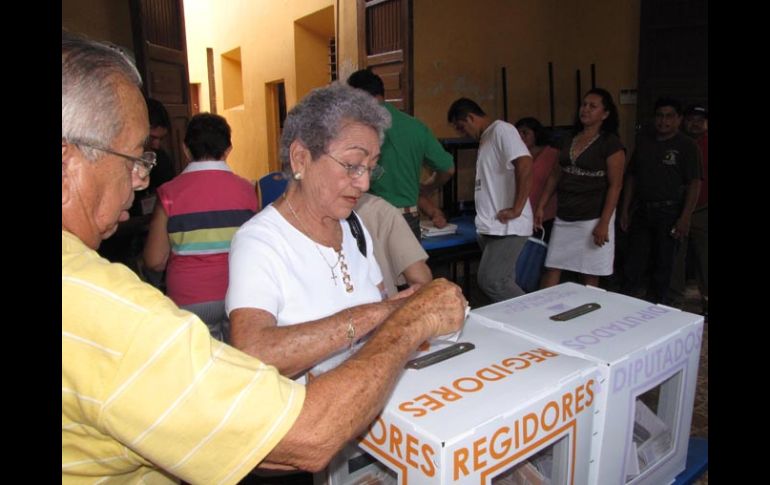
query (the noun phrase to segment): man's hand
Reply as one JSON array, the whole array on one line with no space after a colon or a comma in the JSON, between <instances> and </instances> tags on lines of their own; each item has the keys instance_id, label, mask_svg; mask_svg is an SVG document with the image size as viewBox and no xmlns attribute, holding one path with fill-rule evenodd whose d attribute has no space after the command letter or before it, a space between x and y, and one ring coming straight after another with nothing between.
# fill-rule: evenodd
<instances>
[{"instance_id":1,"label":"man's hand","mask_svg":"<svg viewBox=\"0 0 770 485\"><path fill-rule=\"evenodd\" d=\"M690 219L688 218L680 217L676 222L672 229L671 236L679 240L689 235L690 223Z\"/></svg>"},{"instance_id":2,"label":"man's hand","mask_svg":"<svg viewBox=\"0 0 770 485\"><path fill-rule=\"evenodd\" d=\"M496 216L496 219L505 224L510 220L518 218L521 214L521 210L517 212L512 208L506 208L508 209L503 209L498 212Z\"/></svg>"},{"instance_id":3,"label":"man's hand","mask_svg":"<svg viewBox=\"0 0 770 485\"><path fill-rule=\"evenodd\" d=\"M432 222L436 228L442 228L447 225L447 221L445 216L441 210L437 209L430 218Z\"/></svg>"}]
</instances>

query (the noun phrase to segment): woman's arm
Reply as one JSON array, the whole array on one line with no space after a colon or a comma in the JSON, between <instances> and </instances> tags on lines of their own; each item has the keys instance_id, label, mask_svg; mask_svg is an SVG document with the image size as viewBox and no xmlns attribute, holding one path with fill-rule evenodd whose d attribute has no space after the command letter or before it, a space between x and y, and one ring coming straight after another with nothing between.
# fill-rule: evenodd
<instances>
[{"instance_id":1,"label":"woman's arm","mask_svg":"<svg viewBox=\"0 0 770 485\"><path fill-rule=\"evenodd\" d=\"M541 195L536 207L534 217L534 227L542 227L544 210L553 194L557 186L561 176L561 168L558 162L554 163L547 179Z\"/></svg>"},{"instance_id":2,"label":"woman's arm","mask_svg":"<svg viewBox=\"0 0 770 485\"><path fill-rule=\"evenodd\" d=\"M370 332L379 325L394 311L404 305L405 299L396 299L356 306L318 320L286 326L278 326L275 317L267 311L255 308L237 308L229 313L230 323L231 344L242 351L276 367L284 376L295 376L324 360L331 354L350 345L349 330L350 324L354 328L352 340L357 340Z\"/></svg>"},{"instance_id":3,"label":"woman's arm","mask_svg":"<svg viewBox=\"0 0 770 485\"><path fill-rule=\"evenodd\" d=\"M621 149L610 155L607 159L607 167L608 187L604 205L600 218L593 232L594 241L597 246L602 246L609 241L609 222L616 208L623 183L623 175L625 164L625 152Z\"/></svg>"},{"instance_id":4,"label":"woman's arm","mask_svg":"<svg viewBox=\"0 0 770 485\"><path fill-rule=\"evenodd\" d=\"M160 203L156 203L150 224L149 231L143 252L143 258L145 266L154 271L162 271L165 269L170 250L167 228L168 217Z\"/></svg>"}]
</instances>

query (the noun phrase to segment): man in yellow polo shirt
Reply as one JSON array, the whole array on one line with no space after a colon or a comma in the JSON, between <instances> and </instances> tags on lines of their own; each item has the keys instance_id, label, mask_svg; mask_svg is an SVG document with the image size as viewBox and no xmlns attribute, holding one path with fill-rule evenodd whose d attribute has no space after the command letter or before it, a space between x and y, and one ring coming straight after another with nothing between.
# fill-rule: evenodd
<instances>
[{"instance_id":1,"label":"man in yellow polo shirt","mask_svg":"<svg viewBox=\"0 0 770 485\"><path fill-rule=\"evenodd\" d=\"M154 161L153 152L142 152L149 128L146 107L139 89L142 79L131 61L119 50L62 32L62 483L175 483L181 478L190 483L236 483L255 467L320 470L348 440L362 432L381 409L408 357L426 338L455 331L461 326L465 301L456 285L437 279L410 298L393 302L393 312L359 352L338 368L319 377L306 388L282 376L273 368L212 338L203 322L191 313L179 309L159 291L139 280L127 267L102 259L95 250L127 217L136 191L146 187Z\"/></svg>"}]
</instances>

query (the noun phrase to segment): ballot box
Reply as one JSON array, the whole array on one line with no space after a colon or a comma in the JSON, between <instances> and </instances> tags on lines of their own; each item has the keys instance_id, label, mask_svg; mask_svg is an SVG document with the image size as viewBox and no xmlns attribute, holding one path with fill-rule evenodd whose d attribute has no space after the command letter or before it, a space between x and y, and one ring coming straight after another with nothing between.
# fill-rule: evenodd
<instances>
[{"instance_id":1,"label":"ballot box","mask_svg":"<svg viewBox=\"0 0 770 485\"><path fill-rule=\"evenodd\" d=\"M703 326L702 316L591 287L569 282L474 310L477 322L535 340L550 349L596 362L602 374L596 393L595 438L591 458L590 483L599 485L633 483L664 484L673 482L677 474L685 469Z\"/></svg>"},{"instance_id":2,"label":"ballot box","mask_svg":"<svg viewBox=\"0 0 770 485\"><path fill-rule=\"evenodd\" d=\"M599 370L594 362L571 356L523 337L482 325L471 314L457 342L436 342L415 356L428 358L404 370L383 410L356 444L351 443L330 465L331 485L350 484L488 484L507 485L531 483L587 484L595 405L599 398Z\"/></svg>"}]
</instances>

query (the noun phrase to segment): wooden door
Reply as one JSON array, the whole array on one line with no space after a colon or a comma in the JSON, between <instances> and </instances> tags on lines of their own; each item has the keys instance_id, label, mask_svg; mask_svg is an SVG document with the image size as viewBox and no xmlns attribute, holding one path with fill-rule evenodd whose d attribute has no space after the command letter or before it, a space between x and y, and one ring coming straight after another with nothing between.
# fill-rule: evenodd
<instances>
[{"instance_id":1,"label":"wooden door","mask_svg":"<svg viewBox=\"0 0 770 485\"><path fill-rule=\"evenodd\" d=\"M385 89L385 100L405 112L413 115L412 68L412 0L358 0L359 64L362 68L368 67L382 78Z\"/></svg>"},{"instance_id":2,"label":"wooden door","mask_svg":"<svg viewBox=\"0 0 770 485\"><path fill-rule=\"evenodd\" d=\"M189 86L183 6L183 0L131 0L130 5L132 25L137 66L142 74L144 82L143 90L146 95L162 102L168 111L172 126L167 142L167 148L174 161L175 173L179 173L187 164L182 149L184 134L190 118L190 90Z\"/></svg>"},{"instance_id":3,"label":"wooden door","mask_svg":"<svg viewBox=\"0 0 770 485\"><path fill-rule=\"evenodd\" d=\"M654 113L654 104L657 98L665 95L674 97L682 101L684 105L692 103L708 103L708 43L708 21L707 0L642 0L640 16L640 36L637 123L637 128L650 127Z\"/></svg>"}]
</instances>

